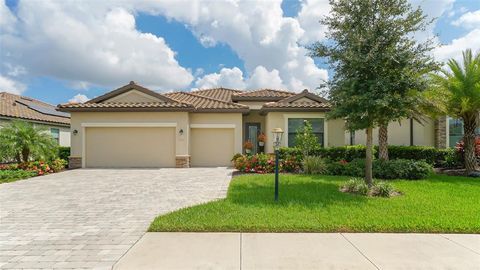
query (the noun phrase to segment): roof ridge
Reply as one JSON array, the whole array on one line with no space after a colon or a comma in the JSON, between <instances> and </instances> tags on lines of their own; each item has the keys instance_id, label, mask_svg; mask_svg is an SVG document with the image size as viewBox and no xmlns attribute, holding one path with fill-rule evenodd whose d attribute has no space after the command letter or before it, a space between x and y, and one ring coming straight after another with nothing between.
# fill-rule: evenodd
<instances>
[{"instance_id":1,"label":"roof ridge","mask_svg":"<svg viewBox=\"0 0 480 270\"><path fill-rule=\"evenodd\" d=\"M278 89L264 88L262 88L258 89L250 90L242 91L244 92L239 94L246 94L255 92L266 91L273 91L278 92L291 94L295 95L297 93L288 90L280 89L282 90Z\"/></svg>"},{"instance_id":2,"label":"roof ridge","mask_svg":"<svg viewBox=\"0 0 480 270\"><path fill-rule=\"evenodd\" d=\"M245 92L245 90L236 89L232 88L218 87L213 88L199 89L191 91L192 92L210 91L213 90L222 90L220 89L231 91L241 92Z\"/></svg>"},{"instance_id":3,"label":"roof ridge","mask_svg":"<svg viewBox=\"0 0 480 270\"><path fill-rule=\"evenodd\" d=\"M192 93L193 92L178 91L180 92L174 92L171 94L177 93L181 93L200 98L202 98L219 102L231 105L233 105L241 107L248 108L248 106L242 104L225 101L210 97L200 95Z\"/></svg>"}]
</instances>

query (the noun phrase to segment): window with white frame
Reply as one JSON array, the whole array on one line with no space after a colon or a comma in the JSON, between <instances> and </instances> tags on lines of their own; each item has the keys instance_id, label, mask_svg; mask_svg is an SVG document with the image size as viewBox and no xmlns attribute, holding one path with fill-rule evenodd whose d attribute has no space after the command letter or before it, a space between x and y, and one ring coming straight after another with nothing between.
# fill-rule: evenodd
<instances>
[{"instance_id":1,"label":"window with white frame","mask_svg":"<svg viewBox=\"0 0 480 270\"><path fill-rule=\"evenodd\" d=\"M60 132L58 128L51 128L50 131L51 135L56 142L59 143L59 136Z\"/></svg>"}]
</instances>

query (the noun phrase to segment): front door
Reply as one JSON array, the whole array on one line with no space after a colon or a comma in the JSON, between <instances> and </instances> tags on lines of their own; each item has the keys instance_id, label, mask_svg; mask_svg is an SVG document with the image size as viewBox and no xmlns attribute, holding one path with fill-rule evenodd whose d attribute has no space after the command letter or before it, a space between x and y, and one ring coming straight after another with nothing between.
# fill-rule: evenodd
<instances>
[{"instance_id":1,"label":"front door","mask_svg":"<svg viewBox=\"0 0 480 270\"><path fill-rule=\"evenodd\" d=\"M260 130L260 123L246 123L245 126L245 141L249 141L252 143L253 147L251 153L254 154L258 153L260 149L259 150L258 140L257 138L261 131Z\"/></svg>"}]
</instances>

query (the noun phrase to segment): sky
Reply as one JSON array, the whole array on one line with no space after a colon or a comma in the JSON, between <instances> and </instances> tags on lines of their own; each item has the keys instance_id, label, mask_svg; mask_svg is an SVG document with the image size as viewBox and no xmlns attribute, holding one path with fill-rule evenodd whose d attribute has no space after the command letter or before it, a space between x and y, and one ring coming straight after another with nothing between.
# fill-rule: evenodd
<instances>
[{"instance_id":1,"label":"sky","mask_svg":"<svg viewBox=\"0 0 480 270\"><path fill-rule=\"evenodd\" d=\"M32 97L53 104L72 102L82 102L124 85L131 81L160 92L179 90L185 91L223 86L238 89L255 89L262 88L285 89L298 92L307 89L313 90L334 72L320 59L314 59L308 55L306 47L316 41L325 41L326 27L318 23L319 18L329 14L328 0L249 1L235 0L221 1L205 0L154 1L140 0L94 0L74 1L52 0L0 0L0 90ZM409 0L414 7L420 6L428 17L437 19L426 31L414 35L420 41L435 35L440 45L432 52L436 60L460 59L462 50L469 48L480 51L480 0Z\"/></svg>"}]
</instances>

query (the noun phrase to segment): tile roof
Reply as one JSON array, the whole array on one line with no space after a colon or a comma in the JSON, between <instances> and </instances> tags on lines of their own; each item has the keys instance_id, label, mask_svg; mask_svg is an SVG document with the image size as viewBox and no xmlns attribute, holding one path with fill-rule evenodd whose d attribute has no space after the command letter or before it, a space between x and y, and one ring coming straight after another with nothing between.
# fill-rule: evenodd
<instances>
[{"instance_id":1,"label":"tile roof","mask_svg":"<svg viewBox=\"0 0 480 270\"><path fill-rule=\"evenodd\" d=\"M191 104L182 103L174 101L170 102L138 102L134 103L128 102L119 102L97 103L74 103L62 104L58 105L58 108L63 111L68 111L72 109L76 111L100 111L104 110L109 111L139 111L143 110L150 111L161 111L170 110L187 111L195 109Z\"/></svg>"},{"instance_id":2,"label":"tile roof","mask_svg":"<svg viewBox=\"0 0 480 270\"><path fill-rule=\"evenodd\" d=\"M0 92L0 116L12 118L16 118L44 122L61 124L66 125L70 125L70 115L56 111L56 107L50 104L35 99L4 92Z\"/></svg>"},{"instance_id":3,"label":"tile roof","mask_svg":"<svg viewBox=\"0 0 480 270\"><path fill-rule=\"evenodd\" d=\"M215 112L223 110L226 111L242 111L247 112L249 109L249 107L245 105L229 102L228 102L213 98L199 95L195 92L191 93L183 92L174 92L166 94L167 97L171 98L180 102L192 104L195 108L195 111L215 111Z\"/></svg>"},{"instance_id":4,"label":"tile roof","mask_svg":"<svg viewBox=\"0 0 480 270\"><path fill-rule=\"evenodd\" d=\"M259 100L257 101L270 100L277 101L281 99L295 95L295 93L287 91L282 90L268 89L258 89L260 90L256 90L239 93L232 95L232 100Z\"/></svg>"},{"instance_id":5,"label":"tile roof","mask_svg":"<svg viewBox=\"0 0 480 270\"><path fill-rule=\"evenodd\" d=\"M243 91L234 89L222 88L214 88L212 89L205 89L193 91L191 93L202 96L209 97L219 100L230 102L232 101L232 95L237 94L243 93Z\"/></svg>"},{"instance_id":6,"label":"tile roof","mask_svg":"<svg viewBox=\"0 0 480 270\"><path fill-rule=\"evenodd\" d=\"M305 90L300 93L285 98L276 102L271 102L265 103L262 107L262 111L271 111L294 110L300 110L323 111L327 111L331 109L331 104L325 99L319 96L309 92ZM306 98L309 101L305 101Z\"/></svg>"}]
</instances>

